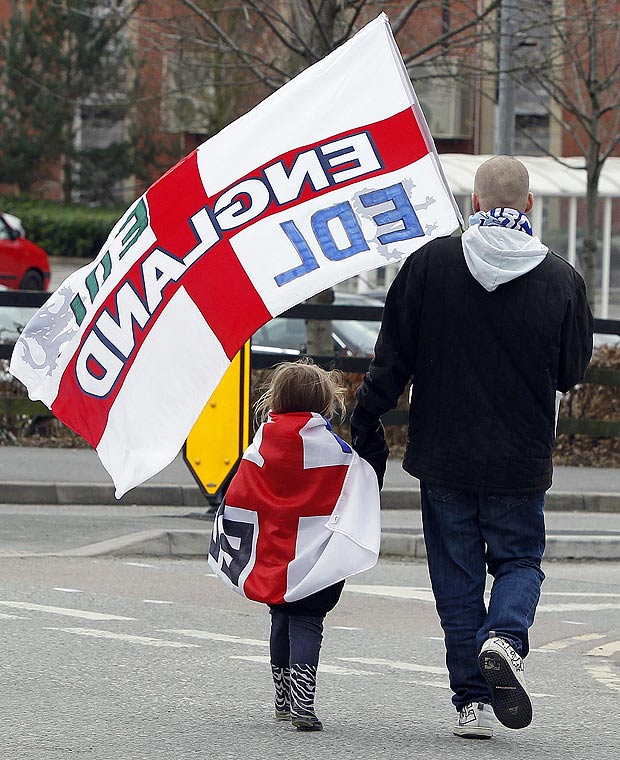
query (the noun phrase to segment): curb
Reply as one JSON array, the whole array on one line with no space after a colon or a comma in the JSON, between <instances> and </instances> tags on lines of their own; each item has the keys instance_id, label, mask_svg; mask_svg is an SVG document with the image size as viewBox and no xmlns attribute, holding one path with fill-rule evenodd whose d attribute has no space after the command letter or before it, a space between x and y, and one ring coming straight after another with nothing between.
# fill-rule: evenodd
<instances>
[{"instance_id":1,"label":"curb","mask_svg":"<svg viewBox=\"0 0 620 760\"><path fill-rule=\"evenodd\" d=\"M549 491L546 496L545 511L582 512L610 512L615 513L620 512L620 494L604 492L575 493L571 492ZM420 509L420 493L419 489L391 488L384 488L381 492L381 509Z\"/></svg>"},{"instance_id":2,"label":"curb","mask_svg":"<svg viewBox=\"0 0 620 760\"><path fill-rule=\"evenodd\" d=\"M162 485L144 485L136 487L119 499L114 498L114 486L102 484L51 483L15 482L2 483L2 503L7 504L81 505L88 506L112 505L117 506L127 505L136 506L175 506L208 507L208 501L198 486Z\"/></svg>"},{"instance_id":3,"label":"curb","mask_svg":"<svg viewBox=\"0 0 620 760\"><path fill-rule=\"evenodd\" d=\"M561 535L547 534L546 546L544 556L545 560L605 560L616 561L620 560L620 536L616 535L592 534L575 534ZM381 540L381 556L389 556L420 559L426 558L426 553L423 535L417 534L383 533Z\"/></svg>"},{"instance_id":4,"label":"curb","mask_svg":"<svg viewBox=\"0 0 620 760\"><path fill-rule=\"evenodd\" d=\"M115 498L113 486L104 484L42 483L13 481L2 483L2 504L90 505L112 505L209 507L206 497L197 485L142 485L133 489L119 500ZM600 492L584 493L558 492L551 491L546 494L546 511L585 512L620 512L620 494ZM387 510L420 509L420 491L414 488L384 488L381 493L381 508Z\"/></svg>"},{"instance_id":5,"label":"curb","mask_svg":"<svg viewBox=\"0 0 620 760\"><path fill-rule=\"evenodd\" d=\"M95 556L128 557L207 558L211 539L211 530L160 530L154 529L134 533L55 554L52 556L75 557L91 557ZM547 537L545 560L620 560L620 536L594 535L551 535ZM384 557L396 557L414 559L425 559L426 553L422 533L382 533L380 555Z\"/></svg>"}]
</instances>

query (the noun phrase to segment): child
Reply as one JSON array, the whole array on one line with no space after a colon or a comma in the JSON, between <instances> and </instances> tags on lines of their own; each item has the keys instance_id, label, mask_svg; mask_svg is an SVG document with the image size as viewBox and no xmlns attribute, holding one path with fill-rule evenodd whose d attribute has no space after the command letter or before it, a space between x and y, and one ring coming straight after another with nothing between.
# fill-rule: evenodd
<instances>
[{"instance_id":1,"label":"child","mask_svg":"<svg viewBox=\"0 0 620 760\"><path fill-rule=\"evenodd\" d=\"M379 492L375 471L332 431L328 419L345 413L344 395L339 373L326 371L307 361L280 364L272 373L270 385L257 404L257 420L264 420L244 456L216 516L208 562L227 585L251 599L269 604L271 616L270 655L275 691L275 719L290 720L299 731L320 731L323 727L314 710L316 678L325 615L337 604L346 577L373 567L378 558L380 542Z\"/></svg>"}]
</instances>

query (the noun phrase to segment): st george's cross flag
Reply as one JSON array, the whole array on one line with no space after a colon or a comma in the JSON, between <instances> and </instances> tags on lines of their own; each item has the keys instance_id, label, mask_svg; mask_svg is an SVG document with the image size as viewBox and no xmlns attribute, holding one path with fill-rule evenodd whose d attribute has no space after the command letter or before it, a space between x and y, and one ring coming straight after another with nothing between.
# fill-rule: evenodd
<instances>
[{"instance_id":1,"label":"st george's cross flag","mask_svg":"<svg viewBox=\"0 0 620 760\"><path fill-rule=\"evenodd\" d=\"M235 354L257 329L278 314L342 280L407 256L434 237L450 234L460 223L460 213L443 175L434 145L385 15L381 15L338 49L308 69L179 162L144 193L117 222L96 260L69 276L27 325L14 348L9 371L26 385L31 399L42 400L55 415L93 445L115 484L117 497L160 471L173 460Z\"/></svg>"},{"instance_id":2,"label":"st george's cross flag","mask_svg":"<svg viewBox=\"0 0 620 760\"><path fill-rule=\"evenodd\" d=\"M296 601L350 576L371 568L378 560L380 545L380 506L377 479L372 467L355 453L348 444L333 433L327 420L317 413L270 414L244 454L215 518L208 564L229 587L252 600L273 604Z\"/></svg>"}]
</instances>

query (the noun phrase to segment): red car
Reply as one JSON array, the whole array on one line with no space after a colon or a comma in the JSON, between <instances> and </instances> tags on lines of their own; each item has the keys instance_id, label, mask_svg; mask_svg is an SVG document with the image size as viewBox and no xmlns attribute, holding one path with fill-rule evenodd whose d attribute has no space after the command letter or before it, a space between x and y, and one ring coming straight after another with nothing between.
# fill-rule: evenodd
<instances>
[{"instance_id":1,"label":"red car","mask_svg":"<svg viewBox=\"0 0 620 760\"><path fill-rule=\"evenodd\" d=\"M50 280L50 267L48 255L44 250L26 238L18 218L8 214L0 213L0 284L12 289L47 291Z\"/></svg>"}]
</instances>

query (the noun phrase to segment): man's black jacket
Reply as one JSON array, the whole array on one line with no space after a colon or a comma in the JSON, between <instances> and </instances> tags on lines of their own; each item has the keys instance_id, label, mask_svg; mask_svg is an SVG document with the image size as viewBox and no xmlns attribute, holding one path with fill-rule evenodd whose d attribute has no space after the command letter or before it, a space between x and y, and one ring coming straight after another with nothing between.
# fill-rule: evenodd
<instances>
[{"instance_id":1,"label":"man's black jacket","mask_svg":"<svg viewBox=\"0 0 620 760\"><path fill-rule=\"evenodd\" d=\"M582 380L592 352L592 318L582 277L565 261L550 251L537 267L489 293L472 277L465 262L460 238L439 238L412 255L405 262L388 293L374 359L357 394L357 405L352 418L353 446L360 454L371 462L382 482L388 452L379 417L394 406L411 378L412 394L404 469L423 481L486 494L529 493L547 490L551 484L556 390L566 391Z\"/></svg>"}]
</instances>

